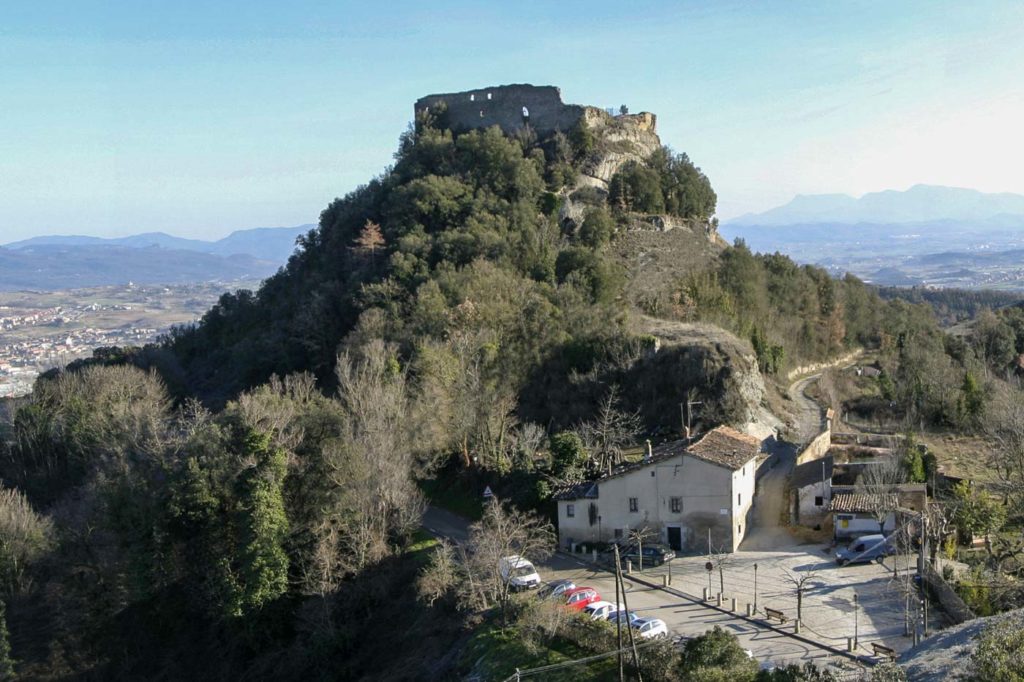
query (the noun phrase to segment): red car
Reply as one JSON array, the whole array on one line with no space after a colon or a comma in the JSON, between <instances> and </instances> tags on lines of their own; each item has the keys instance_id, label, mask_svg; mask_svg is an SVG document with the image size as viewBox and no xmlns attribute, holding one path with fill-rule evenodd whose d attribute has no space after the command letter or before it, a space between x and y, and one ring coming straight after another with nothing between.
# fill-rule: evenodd
<instances>
[{"instance_id":1,"label":"red car","mask_svg":"<svg viewBox=\"0 0 1024 682\"><path fill-rule=\"evenodd\" d=\"M577 587L567 591L563 595L566 606L573 610L581 610L589 604L600 600L600 596L594 587Z\"/></svg>"}]
</instances>

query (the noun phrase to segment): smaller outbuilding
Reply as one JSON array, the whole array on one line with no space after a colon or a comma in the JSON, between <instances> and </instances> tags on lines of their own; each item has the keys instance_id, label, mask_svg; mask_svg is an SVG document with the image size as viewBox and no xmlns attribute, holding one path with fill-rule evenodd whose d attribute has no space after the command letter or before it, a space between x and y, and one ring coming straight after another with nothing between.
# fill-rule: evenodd
<instances>
[{"instance_id":1,"label":"smaller outbuilding","mask_svg":"<svg viewBox=\"0 0 1024 682\"><path fill-rule=\"evenodd\" d=\"M791 482L791 507L795 523L817 529L821 527L828 515L831 498L832 480L834 464L834 459L832 455L798 465L793 472Z\"/></svg>"}]
</instances>

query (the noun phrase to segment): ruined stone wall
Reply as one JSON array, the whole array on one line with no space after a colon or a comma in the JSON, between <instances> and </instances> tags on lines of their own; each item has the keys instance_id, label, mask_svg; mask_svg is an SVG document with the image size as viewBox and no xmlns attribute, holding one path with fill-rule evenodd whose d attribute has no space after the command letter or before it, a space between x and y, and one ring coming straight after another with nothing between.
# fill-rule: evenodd
<instances>
[{"instance_id":1,"label":"ruined stone wall","mask_svg":"<svg viewBox=\"0 0 1024 682\"><path fill-rule=\"evenodd\" d=\"M562 102L559 89L553 86L536 86L525 84L515 84L451 93L429 95L418 100L414 106L417 114L433 108L443 101L447 106L447 123L452 130L459 131L469 130L497 125L506 133L513 133L528 124L539 134L547 134L560 130L567 133L584 115L586 107L576 105L567 105ZM524 106L528 112L528 116L523 115Z\"/></svg>"}]
</instances>

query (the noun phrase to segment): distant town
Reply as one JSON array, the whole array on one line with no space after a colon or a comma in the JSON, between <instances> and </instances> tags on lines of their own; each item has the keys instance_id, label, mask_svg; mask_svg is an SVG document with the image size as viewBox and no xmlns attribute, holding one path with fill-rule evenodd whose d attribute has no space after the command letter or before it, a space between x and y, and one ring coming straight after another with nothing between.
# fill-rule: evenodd
<instances>
[{"instance_id":1,"label":"distant town","mask_svg":"<svg viewBox=\"0 0 1024 682\"><path fill-rule=\"evenodd\" d=\"M36 377L47 370L91 355L94 349L109 346L138 346L154 342L173 326L193 322L212 306L224 292L240 288L256 288L259 282L235 281L161 286L128 284L53 292L0 292L0 397L16 397L30 393Z\"/></svg>"}]
</instances>

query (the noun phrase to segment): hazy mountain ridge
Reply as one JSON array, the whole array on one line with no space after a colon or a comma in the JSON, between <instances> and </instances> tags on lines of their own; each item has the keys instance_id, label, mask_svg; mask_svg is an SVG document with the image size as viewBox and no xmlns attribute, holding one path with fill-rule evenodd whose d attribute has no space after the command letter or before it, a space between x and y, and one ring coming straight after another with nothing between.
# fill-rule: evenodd
<instances>
[{"instance_id":1,"label":"hazy mountain ridge","mask_svg":"<svg viewBox=\"0 0 1024 682\"><path fill-rule=\"evenodd\" d=\"M41 244L18 249L0 248L0 290L55 290L91 286L124 284L130 281L142 284L175 284L206 281L263 278L275 273L280 263L244 255L223 256L182 249L170 249L159 247L138 248L116 245L77 245Z\"/></svg>"},{"instance_id":2,"label":"hazy mountain ridge","mask_svg":"<svg viewBox=\"0 0 1024 682\"><path fill-rule=\"evenodd\" d=\"M115 238L106 238L78 235L46 235L18 241L3 245L6 249L19 250L41 246L114 246L132 248L145 248L155 246L167 249L194 251L220 256L247 255L258 259L284 263L294 250L296 238L313 228L312 223L291 227L267 227L238 230L218 240L206 240L182 238L162 232L150 232Z\"/></svg>"},{"instance_id":3,"label":"hazy mountain ridge","mask_svg":"<svg viewBox=\"0 0 1024 682\"><path fill-rule=\"evenodd\" d=\"M145 284L169 284L268 277L286 262L295 249L296 238L312 229L312 224L292 227L258 228L236 231L221 239L213 241L183 238L161 232L151 232L116 238L104 238L80 235L48 235L10 243L0 247L0 290L36 289L47 290L120 284L130 281Z\"/></svg>"},{"instance_id":4,"label":"hazy mountain ridge","mask_svg":"<svg viewBox=\"0 0 1024 682\"><path fill-rule=\"evenodd\" d=\"M970 189L918 184L905 191L890 190L869 193L857 198L843 194L799 195L786 204L761 213L747 214L727 221L728 225L756 226L779 226L821 223L857 224L861 223L890 224L955 220L962 221L987 220L1003 216L1024 216L1024 195L1008 193L986 193Z\"/></svg>"}]
</instances>

